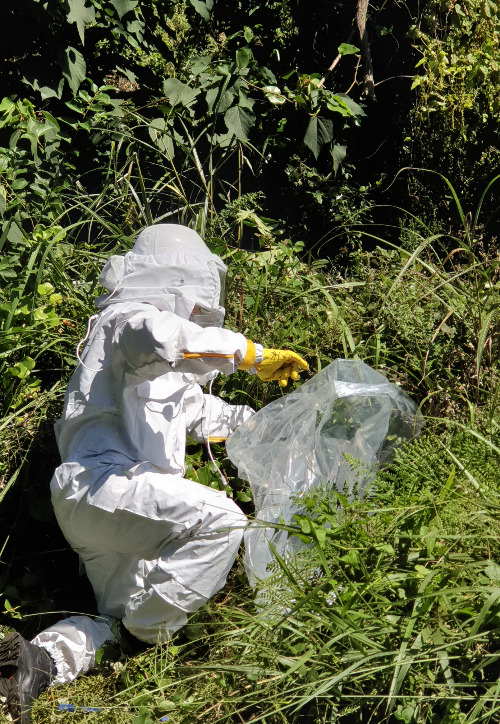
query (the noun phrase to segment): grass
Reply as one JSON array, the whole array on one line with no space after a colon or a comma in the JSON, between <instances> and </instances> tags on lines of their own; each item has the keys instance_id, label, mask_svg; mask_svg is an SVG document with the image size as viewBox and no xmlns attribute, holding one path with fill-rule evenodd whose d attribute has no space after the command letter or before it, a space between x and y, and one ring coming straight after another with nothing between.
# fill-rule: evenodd
<instances>
[{"instance_id":1,"label":"grass","mask_svg":"<svg viewBox=\"0 0 500 724\"><path fill-rule=\"evenodd\" d=\"M496 674L500 604L498 461L500 447L498 405L498 326L500 291L495 241L480 224L481 197L477 210L469 218L447 181L444 187L458 214L454 234L436 230L407 215L399 244L385 242L382 230L363 230L377 248L351 253L345 269L323 260L306 260L302 244L281 239L279 225L261 217L256 197L241 195L218 216L210 190L216 169L204 176L198 159L190 168L200 179L200 195L193 201L182 186L182 173L171 161L159 181L147 179L136 144L124 164L118 144L112 145L100 193L86 192L83 178L64 188L50 213L37 210L21 228L6 220L1 239L0 344L2 457L0 461L3 623L30 635L61 617L60 611L92 610L91 595L76 575L76 559L62 539L48 507L48 482L58 458L50 428L60 409L65 383L74 367L76 345L83 336L98 288L98 274L106 255L129 248L134 232L153 219L165 219L165 206L180 208L179 216L206 230L208 239L230 264L228 326L270 347L290 347L308 358L314 372L336 357L359 357L400 384L418 401L429 422L423 438L399 453L393 465L376 479L377 494L352 504L319 491L307 501L307 515L290 524L290 534L299 535L311 544L293 561L281 561L255 598L267 604L259 610L238 566L227 585L171 643L134 659L116 662L106 653L94 674L45 694L34 707L34 722L73 721L147 724L167 715L174 724L229 722L441 722L452 723L497 721L500 702ZM262 406L283 392L246 375L218 380L218 392L228 400ZM199 450L190 450L190 475L201 482L217 485ZM229 242L240 238L242 227L256 235L261 251L248 252ZM224 459L237 499L251 512L246 490ZM104 709L94 713L57 711L62 702ZM166 155L146 141L141 146L162 165ZM190 144L188 157L194 159L195 143ZM125 133L120 142L134 145Z\"/></svg>"},{"instance_id":2,"label":"grass","mask_svg":"<svg viewBox=\"0 0 500 724\"><path fill-rule=\"evenodd\" d=\"M128 662L110 676L89 676L43 697L36 708L35 722L56 721L61 715L54 712L60 700L103 707L105 711L91 716L101 722L156 721L167 712L171 722L265 722L344 721L472 722L497 721L499 689L497 679L500 603L499 582L500 531L498 513L500 502L497 483L499 430L490 441L456 429L435 429L397 453L396 460L375 480L377 494L338 509L338 500L320 492L306 500L307 514L296 518L289 533L302 536L313 545L291 562L282 561L257 594L265 606L257 610L237 568L227 589L210 602L169 646L159 647ZM87 715L74 713L72 720L90 721ZM305 534L313 520L316 535Z\"/></svg>"}]
</instances>

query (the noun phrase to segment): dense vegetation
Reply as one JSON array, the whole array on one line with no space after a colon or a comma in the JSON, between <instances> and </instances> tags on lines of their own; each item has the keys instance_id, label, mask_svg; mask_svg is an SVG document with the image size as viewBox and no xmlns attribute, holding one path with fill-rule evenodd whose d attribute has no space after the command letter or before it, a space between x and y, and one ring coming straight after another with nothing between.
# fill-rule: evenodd
<instances>
[{"instance_id":1,"label":"dense vegetation","mask_svg":"<svg viewBox=\"0 0 500 724\"><path fill-rule=\"evenodd\" d=\"M167 714L170 722L445 722L451 724L499 719L500 534L498 373L500 286L498 258L499 44L500 5L490 0L435 0L373 3L364 18L362 1L302 3L289 0L4 0L3 66L0 111L0 437L1 569L3 624L29 635L61 618L61 611L93 611L92 595L53 519L47 486L58 460L52 429L98 289L98 272L108 255L129 249L142 226L161 221L185 222L198 230L230 266L227 325L270 347L288 346L307 357L314 372L336 357L359 357L403 387L420 405L427 420L425 432L376 477L376 496L352 503L317 492L288 531L311 544L294 562L282 561L257 595L267 610L257 608L241 567L236 567L227 586L170 644L124 663L105 650L97 673L43 696L35 707L34 722L78 721L150 723ZM217 381L224 398L260 407L283 392L245 375ZM188 475L205 485L222 485L200 447L188 446ZM228 491L251 516L251 496L219 447L216 456L229 477ZM58 712L60 702L101 708L93 714ZM365 21L370 46L359 37Z\"/></svg>"}]
</instances>

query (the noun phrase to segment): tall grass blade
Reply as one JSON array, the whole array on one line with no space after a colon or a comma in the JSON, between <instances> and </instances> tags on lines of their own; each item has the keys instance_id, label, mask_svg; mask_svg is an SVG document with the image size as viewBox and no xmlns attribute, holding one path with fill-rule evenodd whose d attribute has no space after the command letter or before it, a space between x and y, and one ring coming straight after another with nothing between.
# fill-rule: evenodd
<instances>
[{"instance_id":1,"label":"tall grass blade","mask_svg":"<svg viewBox=\"0 0 500 724\"><path fill-rule=\"evenodd\" d=\"M413 610L405 630L400 648L394 662L394 672L389 692L386 710L388 714L393 710L395 703L395 698L399 692L404 679L409 669L409 663L405 663L407 655L408 644L413 633L414 628L421 614L421 609L428 610L432 605L431 599L424 599L423 595L434 577L438 572L437 568L430 571L419 586L416 601L415 599ZM412 649L417 650L421 647L425 628L424 631L418 633L413 644Z\"/></svg>"},{"instance_id":2,"label":"tall grass blade","mask_svg":"<svg viewBox=\"0 0 500 724\"><path fill-rule=\"evenodd\" d=\"M474 233L477 228L479 222L479 218L483 203L486 196L490 189L497 180L500 179L500 174L498 174L488 183L486 187L482 193L475 212L473 223L473 227Z\"/></svg>"},{"instance_id":3,"label":"tall grass blade","mask_svg":"<svg viewBox=\"0 0 500 724\"><path fill-rule=\"evenodd\" d=\"M481 328L478 335L476 358L476 367L477 383L479 386L480 380L480 373L483 354L490 328L493 318L497 312L497 306L500 306L500 305L495 305L495 307L488 312L486 314L482 320Z\"/></svg>"}]
</instances>

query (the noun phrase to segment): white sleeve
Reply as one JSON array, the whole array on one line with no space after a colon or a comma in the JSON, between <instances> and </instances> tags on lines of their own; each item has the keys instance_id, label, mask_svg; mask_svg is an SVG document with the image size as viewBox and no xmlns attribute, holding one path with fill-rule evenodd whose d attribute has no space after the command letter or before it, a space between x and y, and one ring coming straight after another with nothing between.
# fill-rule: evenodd
<instances>
[{"instance_id":1,"label":"white sleeve","mask_svg":"<svg viewBox=\"0 0 500 724\"><path fill-rule=\"evenodd\" d=\"M150 305L141 305L136 314L129 314L116 325L114 340L118 345L126 366L146 379L152 379L172 369L201 376L215 370L228 374L234 373L246 356L248 343L243 335L226 329L215 327L203 328L170 312L161 311Z\"/></svg>"},{"instance_id":2,"label":"white sleeve","mask_svg":"<svg viewBox=\"0 0 500 724\"><path fill-rule=\"evenodd\" d=\"M204 394L203 397L203 403L198 409L198 414L187 431L197 442L206 442L208 438L219 438L223 440L227 439L237 426L250 418L255 412L252 408L246 405L230 405L218 397Z\"/></svg>"}]
</instances>

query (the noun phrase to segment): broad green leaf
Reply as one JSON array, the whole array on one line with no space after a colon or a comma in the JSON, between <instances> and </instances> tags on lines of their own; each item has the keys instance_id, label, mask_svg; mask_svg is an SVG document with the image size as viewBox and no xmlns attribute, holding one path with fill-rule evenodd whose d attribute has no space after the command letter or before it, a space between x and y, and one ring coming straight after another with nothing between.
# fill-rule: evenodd
<instances>
[{"instance_id":1,"label":"broad green leaf","mask_svg":"<svg viewBox=\"0 0 500 724\"><path fill-rule=\"evenodd\" d=\"M42 111L42 114L46 120L46 124L47 123L53 126L53 127L56 131L60 131L60 127L58 121L50 113L46 111Z\"/></svg>"},{"instance_id":2,"label":"broad green leaf","mask_svg":"<svg viewBox=\"0 0 500 724\"><path fill-rule=\"evenodd\" d=\"M337 172L346 155L347 146L341 145L336 144L331 146L331 152L333 160L333 164L335 173Z\"/></svg>"},{"instance_id":3,"label":"broad green leaf","mask_svg":"<svg viewBox=\"0 0 500 724\"><path fill-rule=\"evenodd\" d=\"M427 76L416 76L411 86L410 90L414 90L417 87L426 83L427 81Z\"/></svg>"},{"instance_id":4,"label":"broad green leaf","mask_svg":"<svg viewBox=\"0 0 500 724\"><path fill-rule=\"evenodd\" d=\"M33 319L37 322L44 322L46 321L48 316L44 310L40 308L34 310L33 315Z\"/></svg>"},{"instance_id":5,"label":"broad green leaf","mask_svg":"<svg viewBox=\"0 0 500 724\"><path fill-rule=\"evenodd\" d=\"M238 94L238 104L241 108L245 108L252 112L255 100L246 94L244 90L240 87Z\"/></svg>"},{"instance_id":6,"label":"broad green leaf","mask_svg":"<svg viewBox=\"0 0 500 724\"><path fill-rule=\"evenodd\" d=\"M75 96L82 82L86 76L86 63L82 54L77 50L70 46L65 49L61 55L60 62L62 68L63 74L67 80L70 87Z\"/></svg>"},{"instance_id":7,"label":"broad green leaf","mask_svg":"<svg viewBox=\"0 0 500 724\"><path fill-rule=\"evenodd\" d=\"M486 565L484 571L489 578L494 581L499 582L500 580L500 566L492 560L489 560Z\"/></svg>"},{"instance_id":8,"label":"broad green leaf","mask_svg":"<svg viewBox=\"0 0 500 724\"><path fill-rule=\"evenodd\" d=\"M236 136L237 140L244 141L248 140L248 135L255 122L255 116L239 106L233 106L225 113L224 118L227 127L230 134Z\"/></svg>"},{"instance_id":9,"label":"broad green leaf","mask_svg":"<svg viewBox=\"0 0 500 724\"><path fill-rule=\"evenodd\" d=\"M42 295L43 296L51 294L54 290L54 286L49 282L39 284L37 288L38 294Z\"/></svg>"},{"instance_id":10,"label":"broad green leaf","mask_svg":"<svg viewBox=\"0 0 500 724\"><path fill-rule=\"evenodd\" d=\"M17 377L20 379L25 379L30 376L30 372L35 368L35 362L33 358L26 356L21 361L17 363L12 367L8 368L8 372L13 376Z\"/></svg>"},{"instance_id":11,"label":"broad green leaf","mask_svg":"<svg viewBox=\"0 0 500 724\"><path fill-rule=\"evenodd\" d=\"M206 71L209 66L211 62L212 56L210 55L204 55L202 56L196 56L191 63L190 71L195 77Z\"/></svg>"},{"instance_id":12,"label":"broad green leaf","mask_svg":"<svg viewBox=\"0 0 500 724\"><path fill-rule=\"evenodd\" d=\"M7 234L7 238L10 243L14 246L21 245L24 240L24 235L16 221L13 221L9 228L9 230Z\"/></svg>"},{"instance_id":13,"label":"broad green leaf","mask_svg":"<svg viewBox=\"0 0 500 724\"><path fill-rule=\"evenodd\" d=\"M200 89L195 89L173 77L172 77L165 80L163 86L165 94L168 98L171 105L174 106L178 105L189 106L200 92Z\"/></svg>"},{"instance_id":14,"label":"broad green leaf","mask_svg":"<svg viewBox=\"0 0 500 724\"><path fill-rule=\"evenodd\" d=\"M142 42L144 34L145 28L145 23L141 20L135 19L132 21L127 23L127 32L140 42Z\"/></svg>"},{"instance_id":15,"label":"broad green leaf","mask_svg":"<svg viewBox=\"0 0 500 724\"><path fill-rule=\"evenodd\" d=\"M224 149L230 146L234 136L231 132L225 132L227 133L216 134L213 139L213 145L219 146L219 147Z\"/></svg>"},{"instance_id":16,"label":"broad green leaf","mask_svg":"<svg viewBox=\"0 0 500 724\"><path fill-rule=\"evenodd\" d=\"M338 48L338 53L342 55L346 55L355 54L361 51L360 50L359 48L351 44L346 43L342 43Z\"/></svg>"},{"instance_id":17,"label":"broad green leaf","mask_svg":"<svg viewBox=\"0 0 500 724\"><path fill-rule=\"evenodd\" d=\"M19 179L15 179L12 183L12 190L17 192L23 189L28 185L28 181L26 179L22 178L17 178ZM22 138L23 137L29 138L28 134L23 134ZM36 138L35 140L35 145L36 143Z\"/></svg>"},{"instance_id":18,"label":"broad green leaf","mask_svg":"<svg viewBox=\"0 0 500 724\"><path fill-rule=\"evenodd\" d=\"M244 30L244 34L245 40L249 43L253 39L254 35L253 31L250 27L246 26L245 26Z\"/></svg>"},{"instance_id":19,"label":"broad green leaf","mask_svg":"<svg viewBox=\"0 0 500 724\"><path fill-rule=\"evenodd\" d=\"M40 93L43 100L55 97L61 98L65 79L62 77L56 79L52 77L49 69L37 68L34 63L25 68L25 76L22 78L23 82L29 85L36 91Z\"/></svg>"},{"instance_id":20,"label":"broad green leaf","mask_svg":"<svg viewBox=\"0 0 500 724\"><path fill-rule=\"evenodd\" d=\"M339 560L355 568L359 568L359 555L356 550L351 550L345 555L339 557Z\"/></svg>"},{"instance_id":21,"label":"broad green leaf","mask_svg":"<svg viewBox=\"0 0 500 724\"><path fill-rule=\"evenodd\" d=\"M3 98L1 102L0 103L0 112L3 113L7 113L5 112L12 114L16 107L15 103L8 98Z\"/></svg>"},{"instance_id":22,"label":"broad green leaf","mask_svg":"<svg viewBox=\"0 0 500 724\"><path fill-rule=\"evenodd\" d=\"M215 105L216 101L219 96L219 88L210 88L206 94L206 100L208 108L208 112L211 113L215 111L218 113L225 113L235 100L235 91L232 89L227 90L221 94L219 101L218 106Z\"/></svg>"},{"instance_id":23,"label":"broad green leaf","mask_svg":"<svg viewBox=\"0 0 500 724\"><path fill-rule=\"evenodd\" d=\"M166 133L167 125L165 119L161 118L151 120L148 130L151 139L157 146L157 147L167 155L169 159L173 159L175 151L174 143L170 133Z\"/></svg>"},{"instance_id":24,"label":"broad green leaf","mask_svg":"<svg viewBox=\"0 0 500 724\"><path fill-rule=\"evenodd\" d=\"M338 93L333 96L334 100L335 100L349 110L353 116L364 116L366 115L362 107L354 101L347 95L342 93Z\"/></svg>"},{"instance_id":25,"label":"broad green leaf","mask_svg":"<svg viewBox=\"0 0 500 724\"><path fill-rule=\"evenodd\" d=\"M134 9L138 5L138 0L110 0L111 4L115 9L121 21L124 15Z\"/></svg>"},{"instance_id":26,"label":"broad green leaf","mask_svg":"<svg viewBox=\"0 0 500 724\"><path fill-rule=\"evenodd\" d=\"M318 116L313 116L310 121L303 140L305 144L312 152L315 158L317 159L322 147L333 139L333 124L331 120Z\"/></svg>"},{"instance_id":27,"label":"broad green leaf","mask_svg":"<svg viewBox=\"0 0 500 724\"><path fill-rule=\"evenodd\" d=\"M253 56L253 54L251 50L248 46L244 46L236 51L236 64L239 69L243 69L247 67L251 60Z\"/></svg>"},{"instance_id":28,"label":"broad green leaf","mask_svg":"<svg viewBox=\"0 0 500 724\"><path fill-rule=\"evenodd\" d=\"M274 105L280 105L286 103L286 98L282 95L279 87L273 85L263 86L263 90L266 95L267 100Z\"/></svg>"},{"instance_id":29,"label":"broad green leaf","mask_svg":"<svg viewBox=\"0 0 500 724\"><path fill-rule=\"evenodd\" d=\"M86 8L85 0L68 0L69 6L69 12L67 18L68 23L76 23L82 44L84 44L84 39L85 27L89 24L95 22L95 9L91 6Z\"/></svg>"},{"instance_id":30,"label":"broad green leaf","mask_svg":"<svg viewBox=\"0 0 500 724\"><path fill-rule=\"evenodd\" d=\"M200 15L206 20L210 20L210 13L213 7L214 0L190 0L191 4Z\"/></svg>"},{"instance_id":31,"label":"broad green leaf","mask_svg":"<svg viewBox=\"0 0 500 724\"><path fill-rule=\"evenodd\" d=\"M344 106L335 101L328 100L327 105L328 109L333 112L338 113L346 117L352 117L352 113Z\"/></svg>"}]
</instances>

